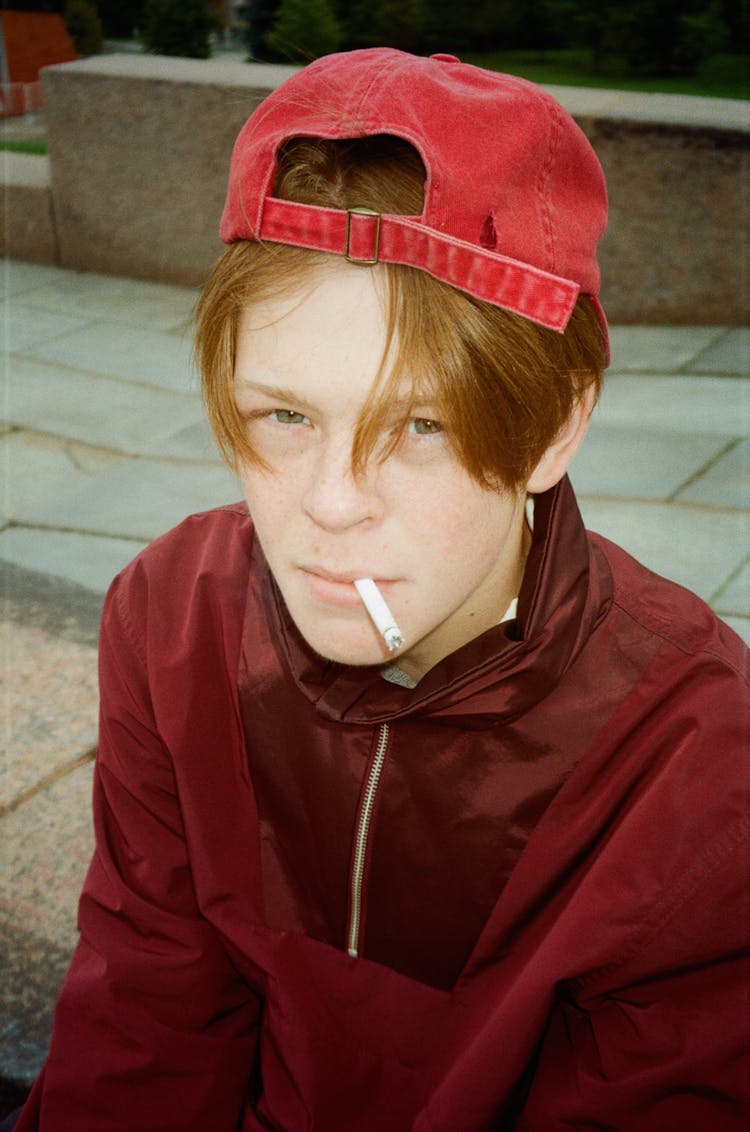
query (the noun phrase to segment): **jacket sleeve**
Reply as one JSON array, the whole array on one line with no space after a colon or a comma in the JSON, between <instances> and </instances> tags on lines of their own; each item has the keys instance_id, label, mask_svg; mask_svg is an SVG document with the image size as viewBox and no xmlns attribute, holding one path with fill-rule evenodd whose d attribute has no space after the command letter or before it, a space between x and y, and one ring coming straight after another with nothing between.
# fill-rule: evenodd
<instances>
[{"instance_id":1,"label":"jacket sleeve","mask_svg":"<svg viewBox=\"0 0 750 1132\"><path fill-rule=\"evenodd\" d=\"M135 1127L141 1132L236 1132L255 1057L259 1000L235 970L214 928L203 918L197 906L171 756L157 733L144 654L118 582L105 603L100 647L101 735L93 783L96 847L79 906L80 939L58 1003L49 1057L21 1117L16 1132L131 1132Z\"/></svg>"},{"instance_id":2,"label":"jacket sleeve","mask_svg":"<svg viewBox=\"0 0 750 1132\"><path fill-rule=\"evenodd\" d=\"M722 831L720 852L713 846L685 872L689 897L651 924L651 934L641 952L614 971L605 972L590 985L585 981L562 987L542 1045L531 1089L515 1128L516 1132L552 1132L556 1130L605 1128L617 1132L664 1132L665 1128L688 1132L745 1132L750 1125L750 887L750 822L746 816Z\"/></svg>"}]
</instances>

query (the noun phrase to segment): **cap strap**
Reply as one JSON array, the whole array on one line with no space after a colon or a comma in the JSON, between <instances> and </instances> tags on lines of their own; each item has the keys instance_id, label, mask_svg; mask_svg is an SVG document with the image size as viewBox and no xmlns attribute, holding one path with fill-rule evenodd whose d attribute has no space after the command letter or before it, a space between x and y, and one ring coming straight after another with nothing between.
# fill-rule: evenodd
<instances>
[{"instance_id":1,"label":"cap strap","mask_svg":"<svg viewBox=\"0 0 750 1132\"><path fill-rule=\"evenodd\" d=\"M377 213L363 209L337 210L270 197L265 200L260 230L249 237L339 254L356 263L373 264L378 262L397 263L421 269L458 289L559 332L565 330L580 290L577 283L425 226L419 218Z\"/></svg>"}]
</instances>

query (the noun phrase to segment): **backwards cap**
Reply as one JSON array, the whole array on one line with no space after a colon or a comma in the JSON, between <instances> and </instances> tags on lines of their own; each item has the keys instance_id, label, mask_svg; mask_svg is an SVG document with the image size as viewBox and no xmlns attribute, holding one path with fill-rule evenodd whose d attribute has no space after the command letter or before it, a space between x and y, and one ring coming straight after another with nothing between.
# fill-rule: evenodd
<instances>
[{"instance_id":1,"label":"backwards cap","mask_svg":"<svg viewBox=\"0 0 750 1132\"><path fill-rule=\"evenodd\" d=\"M562 333L580 292L596 297L600 286L595 246L606 224L607 200L603 173L589 142L574 121L550 95L527 81L464 64L452 56L417 57L391 48L375 48L321 57L286 81L256 109L239 135L233 152L228 192L220 230L222 241L263 240L334 253L361 264L399 263L423 270L460 290ZM364 209L339 210L278 199L273 196L279 148L290 138L349 139L392 134L414 145L426 169L422 216L383 215Z\"/></svg>"}]
</instances>

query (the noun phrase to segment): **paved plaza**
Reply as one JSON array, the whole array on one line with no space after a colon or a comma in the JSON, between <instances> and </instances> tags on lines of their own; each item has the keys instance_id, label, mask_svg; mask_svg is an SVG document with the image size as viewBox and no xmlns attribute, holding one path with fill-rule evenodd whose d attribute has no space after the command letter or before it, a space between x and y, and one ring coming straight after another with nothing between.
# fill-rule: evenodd
<instances>
[{"instance_id":1,"label":"paved plaza","mask_svg":"<svg viewBox=\"0 0 750 1132\"><path fill-rule=\"evenodd\" d=\"M96 633L102 597L113 575L155 537L188 514L240 497L233 475L220 461L204 420L191 355L193 292L185 289L10 262L3 268L3 399L0 552L4 663L4 760L0 782L0 964L0 1063L6 1076L26 1081L36 1074L48 1039L52 1003L75 939L75 901L91 849L89 795L96 726ZM612 369L586 443L572 470L587 526L614 539L649 566L695 590L750 642L750 545L747 509L750 335L736 327L614 327Z\"/></svg>"}]
</instances>

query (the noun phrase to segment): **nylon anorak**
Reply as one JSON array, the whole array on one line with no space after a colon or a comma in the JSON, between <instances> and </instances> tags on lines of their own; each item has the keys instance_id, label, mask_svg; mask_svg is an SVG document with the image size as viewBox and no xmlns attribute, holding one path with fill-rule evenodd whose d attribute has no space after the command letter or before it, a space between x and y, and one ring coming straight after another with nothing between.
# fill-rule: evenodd
<instances>
[{"instance_id":1,"label":"nylon anorak","mask_svg":"<svg viewBox=\"0 0 750 1132\"><path fill-rule=\"evenodd\" d=\"M547 1132L576 1129L616 1132L740 1132L748 1127L748 799L746 649L697 597L649 572L613 544L584 531L571 487L566 481L536 501L535 532L515 622L499 625L437 664L412 690L386 682L376 670L345 668L317 658L295 631L266 566L244 506L196 515L150 546L114 583L105 604L100 652L101 730L95 777L96 850L79 907L81 939L59 1002L49 1058L18 1125L19 1132L385 1132Z\"/></svg>"}]
</instances>

